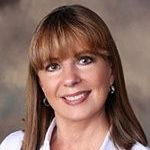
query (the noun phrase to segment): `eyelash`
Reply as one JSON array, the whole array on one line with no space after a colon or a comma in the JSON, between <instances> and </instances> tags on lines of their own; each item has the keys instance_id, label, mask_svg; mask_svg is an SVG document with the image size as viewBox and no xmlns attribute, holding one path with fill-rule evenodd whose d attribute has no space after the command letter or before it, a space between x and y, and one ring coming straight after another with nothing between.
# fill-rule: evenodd
<instances>
[{"instance_id":1,"label":"eyelash","mask_svg":"<svg viewBox=\"0 0 150 150\"><path fill-rule=\"evenodd\" d=\"M78 64L83 65L87 65L92 63L93 61L94 63L94 58L91 56L80 56L78 59ZM83 62L80 62L81 61ZM86 62L85 63L85 61L86 61Z\"/></svg>"},{"instance_id":2,"label":"eyelash","mask_svg":"<svg viewBox=\"0 0 150 150\"><path fill-rule=\"evenodd\" d=\"M46 66L45 70L51 72L53 72L60 69L60 67L59 63L55 62L57 63L50 63Z\"/></svg>"},{"instance_id":3,"label":"eyelash","mask_svg":"<svg viewBox=\"0 0 150 150\"><path fill-rule=\"evenodd\" d=\"M90 64L94 62L95 60L96 59L92 56L81 56L77 58L77 64L80 65L85 66ZM45 68L45 70L49 72L53 72L59 70L61 68L60 64L56 62L51 62L53 63L49 63Z\"/></svg>"}]
</instances>

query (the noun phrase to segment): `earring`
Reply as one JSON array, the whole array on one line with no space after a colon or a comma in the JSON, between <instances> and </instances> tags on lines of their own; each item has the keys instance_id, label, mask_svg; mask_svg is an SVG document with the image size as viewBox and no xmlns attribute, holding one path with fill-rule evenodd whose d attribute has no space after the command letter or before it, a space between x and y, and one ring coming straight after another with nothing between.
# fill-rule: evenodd
<instances>
[{"instance_id":1,"label":"earring","mask_svg":"<svg viewBox=\"0 0 150 150\"><path fill-rule=\"evenodd\" d=\"M110 93L113 94L115 93L115 88L112 84L110 87Z\"/></svg>"},{"instance_id":2,"label":"earring","mask_svg":"<svg viewBox=\"0 0 150 150\"><path fill-rule=\"evenodd\" d=\"M43 100L43 104L47 107L49 107L49 104L46 98L46 96Z\"/></svg>"}]
</instances>

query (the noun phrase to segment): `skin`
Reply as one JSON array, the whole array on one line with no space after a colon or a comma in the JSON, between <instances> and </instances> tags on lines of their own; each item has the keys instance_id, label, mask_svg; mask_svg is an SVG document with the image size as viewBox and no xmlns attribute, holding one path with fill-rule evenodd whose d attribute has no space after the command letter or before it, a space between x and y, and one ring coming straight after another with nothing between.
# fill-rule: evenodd
<instances>
[{"instance_id":1,"label":"skin","mask_svg":"<svg viewBox=\"0 0 150 150\"><path fill-rule=\"evenodd\" d=\"M62 60L58 58L53 58L53 62L45 64L45 69L39 71L38 73L40 84L50 105L51 105L54 110L56 119L57 127L53 135L51 143L51 147L56 150L58 149L65 150L69 148L70 150L85 149L93 148L96 149L101 145L105 137L109 127L109 124L104 110L105 108L105 102L108 94L110 90L110 86L113 82L114 78L110 64L106 62L103 58L94 55L88 52L79 45L74 48L81 51L76 51L75 55L66 58ZM68 95L71 96L79 96L83 91L89 91L83 97L83 101L80 102L80 97L79 99L79 103L68 104L64 100Z\"/></svg>"}]
</instances>

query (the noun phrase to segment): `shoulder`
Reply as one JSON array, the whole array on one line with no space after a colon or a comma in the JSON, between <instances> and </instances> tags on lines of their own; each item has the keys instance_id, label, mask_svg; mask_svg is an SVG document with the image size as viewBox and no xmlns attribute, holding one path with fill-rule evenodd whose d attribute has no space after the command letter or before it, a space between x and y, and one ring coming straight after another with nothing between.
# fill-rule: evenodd
<instances>
[{"instance_id":1,"label":"shoulder","mask_svg":"<svg viewBox=\"0 0 150 150\"><path fill-rule=\"evenodd\" d=\"M137 143L133 145L132 150L150 150L150 148L148 147L146 147L138 142L135 142Z\"/></svg>"},{"instance_id":2,"label":"shoulder","mask_svg":"<svg viewBox=\"0 0 150 150\"><path fill-rule=\"evenodd\" d=\"M0 146L0 150L12 149L15 150L20 150L21 148L24 135L24 132L20 130L21 131L17 131L10 134L3 140Z\"/></svg>"}]
</instances>

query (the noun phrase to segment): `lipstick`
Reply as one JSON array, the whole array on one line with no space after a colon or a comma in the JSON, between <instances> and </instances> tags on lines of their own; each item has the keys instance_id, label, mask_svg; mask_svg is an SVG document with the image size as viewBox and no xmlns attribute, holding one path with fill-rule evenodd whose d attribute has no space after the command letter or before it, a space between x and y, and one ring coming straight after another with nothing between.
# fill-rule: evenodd
<instances>
[{"instance_id":1,"label":"lipstick","mask_svg":"<svg viewBox=\"0 0 150 150\"><path fill-rule=\"evenodd\" d=\"M69 105L76 105L81 103L85 101L88 97L91 91L82 91L78 92L75 93L71 94L70 94L63 96L63 101Z\"/></svg>"}]
</instances>

